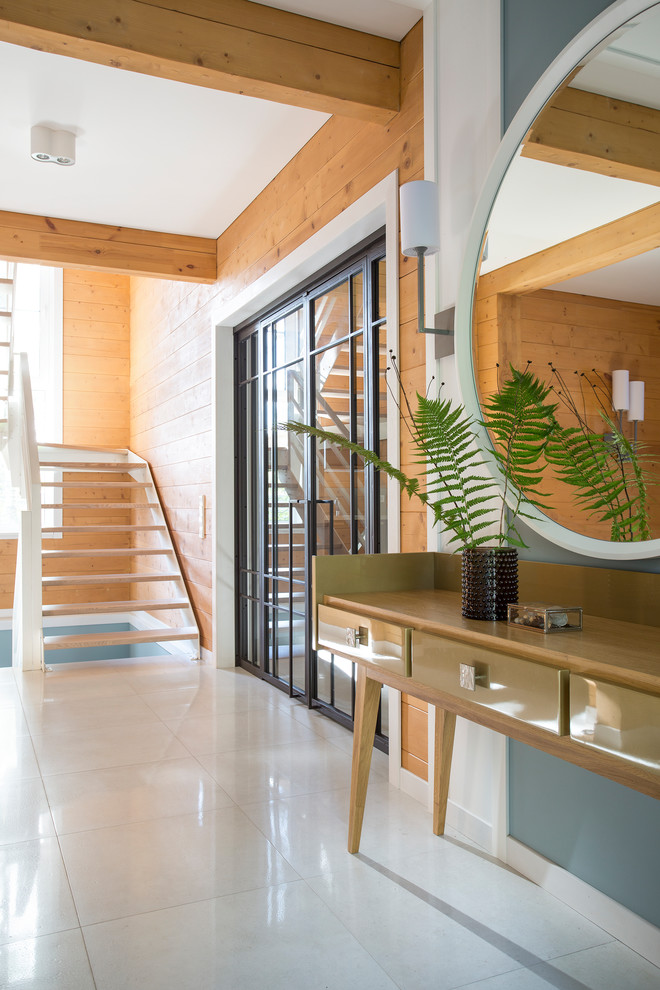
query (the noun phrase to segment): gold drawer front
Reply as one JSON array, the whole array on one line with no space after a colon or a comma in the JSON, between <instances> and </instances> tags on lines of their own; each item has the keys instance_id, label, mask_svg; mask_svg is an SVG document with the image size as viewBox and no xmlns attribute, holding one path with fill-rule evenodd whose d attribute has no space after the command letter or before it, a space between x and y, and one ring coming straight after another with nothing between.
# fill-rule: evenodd
<instances>
[{"instance_id":1,"label":"gold drawer front","mask_svg":"<svg viewBox=\"0 0 660 990\"><path fill-rule=\"evenodd\" d=\"M574 741L642 765L660 772L660 696L647 694L632 688L620 687L572 673L570 679L570 734Z\"/></svg>"},{"instance_id":2,"label":"gold drawer front","mask_svg":"<svg viewBox=\"0 0 660 990\"><path fill-rule=\"evenodd\" d=\"M466 644L430 634L415 631L413 635L412 656L412 675L414 680L520 721L545 729L557 735L566 735L568 731L568 672L480 647Z\"/></svg>"},{"instance_id":3,"label":"gold drawer front","mask_svg":"<svg viewBox=\"0 0 660 990\"><path fill-rule=\"evenodd\" d=\"M359 659L369 661L386 670L405 676L410 676L411 629L324 605L318 605L317 648L325 648L353 659Z\"/></svg>"}]
</instances>

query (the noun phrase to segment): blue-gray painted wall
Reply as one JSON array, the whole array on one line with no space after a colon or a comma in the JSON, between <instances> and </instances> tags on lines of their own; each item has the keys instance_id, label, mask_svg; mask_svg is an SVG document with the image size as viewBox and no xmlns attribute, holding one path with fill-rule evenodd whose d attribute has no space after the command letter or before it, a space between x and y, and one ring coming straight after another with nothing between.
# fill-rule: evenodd
<instances>
[{"instance_id":1,"label":"blue-gray painted wall","mask_svg":"<svg viewBox=\"0 0 660 990\"><path fill-rule=\"evenodd\" d=\"M509 792L509 832L517 839L654 924L660 926L660 802L542 752L512 740L509 744L509 776L514 785Z\"/></svg>"},{"instance_id":2,"label":"blue-gray painted wall","mask_svg":"<svg viewBox=\"0 0 660 990\"><path fill-rule=\"evenodd\" d=\"M660 802L512 740L509 744L509 834L654 924L660 926ZM591 19L611 5L601 0L502 0L502 98L504 126L508 125L528 93L559 52ZM586 558L554 546L523 526L523 536L529 547L520 556L534 560L585 565L590 563ZM660 572L660 560L606 564L610 567Z\"/></svg>"},{"instance_id":3,"label":"blue-gray painted wall","mask_svg":"<svg viewBox=\"0 0 660 990\"><path fill-rule=\"evenodd\" d=\"M607 0L520 0L501 0L502 33L502 108L503 130L508 126L516 112L544 71L569 42L594 18L612 4Z\"/></svg>"}]
</instances>

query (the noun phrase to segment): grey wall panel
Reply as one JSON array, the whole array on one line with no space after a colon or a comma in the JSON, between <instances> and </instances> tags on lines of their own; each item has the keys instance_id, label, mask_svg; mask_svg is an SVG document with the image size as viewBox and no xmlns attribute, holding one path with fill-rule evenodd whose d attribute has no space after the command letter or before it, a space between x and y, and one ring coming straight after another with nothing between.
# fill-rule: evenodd
<instances>
[{"instance_id":1,"label":"grey wall panel","mask_svg":"<svg viewBox=\"0 0 660 990\"><path fill-rule=\"evenodd\" d=\"M573 37L596 16L612 4L606 0L510 0L502 0L502 99L503 131L508 126L519 107L545 70Z\"/></svg>"}]
</instances>

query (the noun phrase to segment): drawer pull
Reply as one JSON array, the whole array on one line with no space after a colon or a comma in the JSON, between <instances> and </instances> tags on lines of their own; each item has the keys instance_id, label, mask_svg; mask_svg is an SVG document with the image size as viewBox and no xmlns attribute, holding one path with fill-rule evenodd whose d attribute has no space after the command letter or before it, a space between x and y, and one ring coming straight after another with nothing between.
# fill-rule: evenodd
<instances>
[{"instance_id":1,"label":"drawer pull","mask_svg":"<svg viewBox=\"0 0 660 990\"><path fill-rule=\"evenodd\" d=\"M489 687L489 681L487 669L461 662L459 665L459 683L461 688L471 691L475 691L477 684L484 687Z\"/></svg>"},{"instance_id":2,"label":"drawer pull","mask_svg":"<svg viewBox=\"0 0 660 990\"><path fill-rule=\"evenodd\" d=\"M346 644L350 647L354 649L360 645L367 646L369 641L368 629L361 626L357 629L350 627L346 627Z\"/></svg>"}]
</instances>

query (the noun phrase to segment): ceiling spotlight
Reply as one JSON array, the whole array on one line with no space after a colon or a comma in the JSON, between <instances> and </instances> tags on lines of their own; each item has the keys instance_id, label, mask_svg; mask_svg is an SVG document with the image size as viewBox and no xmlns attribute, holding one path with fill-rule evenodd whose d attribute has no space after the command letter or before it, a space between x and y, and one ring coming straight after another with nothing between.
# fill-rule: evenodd
<instances>
[{"instance_id":1,"label":"ceiling spotlight","mask_svg":"<svg viewBox=\"0 0 660 990\"><path fill-rule=\"evenodd\" d=\"M64 130L57 130L41 125L34 125L31 130L31 157L35 160L41 162L52 162L62 165L75 165L75 136L72 132Z\"/></svg>"}]
</instances>

